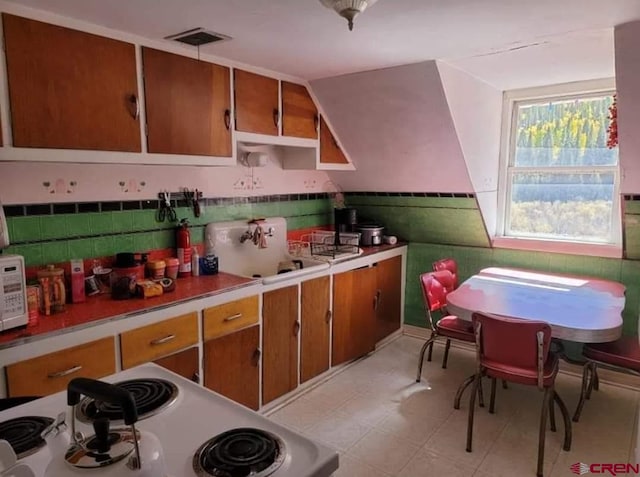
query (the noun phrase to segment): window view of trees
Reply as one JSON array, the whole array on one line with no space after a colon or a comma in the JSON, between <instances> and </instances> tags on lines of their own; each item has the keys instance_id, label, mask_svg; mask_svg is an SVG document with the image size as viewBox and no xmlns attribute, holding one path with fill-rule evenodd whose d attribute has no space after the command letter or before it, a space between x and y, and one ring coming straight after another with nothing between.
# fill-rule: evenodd
<instances>
[{"instance_id":1,"label":"window view of trees","mask_svg":"<svg viewBox=\"0 0 640 477\"><path fill-rule=\"evenodd\" d=\"M517 115L514 150L510 161L509 174L511 187L508 231L509 235L556 238L603 242L611 241L611 228L618 159L618 149L607 149L607 129L609 125L609 109L614 97L610 96L586 97L542 103L519 103L514 111Z\"/></svg>"}]
</instances>

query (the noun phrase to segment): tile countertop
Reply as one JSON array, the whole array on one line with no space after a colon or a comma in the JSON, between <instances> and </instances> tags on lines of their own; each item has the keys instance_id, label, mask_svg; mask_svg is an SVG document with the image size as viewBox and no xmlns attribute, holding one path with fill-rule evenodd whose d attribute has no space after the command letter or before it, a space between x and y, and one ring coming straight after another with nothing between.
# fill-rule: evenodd
<instances>
[{"instance_id":1,"label":"tile countertop","mask_svg":"<svg viewBox=\"0 0 640 477\"><path fill-rule=\"evenodd\" d=\"M176 290L159 296L146 299L138 298L123 300L113 300L109 294L88 297L84 303L74 304L67 304L64 312L47 316L40 314L38 324L34 326L20 327L0 333L0 349L15 346L26 342L39 335L52 334L59 332L67 332L95 325L100 322L124 318L192 300L226 292L245 286L259 283L260 281L221 272L215 275L183 278L176 280Z\"/></svg>"}]
</instances>

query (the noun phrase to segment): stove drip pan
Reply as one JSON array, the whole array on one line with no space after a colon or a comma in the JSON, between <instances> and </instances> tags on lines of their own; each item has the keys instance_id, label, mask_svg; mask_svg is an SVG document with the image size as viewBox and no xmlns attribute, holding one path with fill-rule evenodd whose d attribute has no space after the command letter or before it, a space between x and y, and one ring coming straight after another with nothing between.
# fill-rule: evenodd
<instances>
[{"instance_id":1,"label":"stove drip pan","mask_svg":"<svg viewBox=\"0 0 640 477\"><path fill-rule=\"evenodd\" d=\"M160 412L177 400L179 390L176 385L166 380L160 379L142 379L124 380L114 384L127 390L133 395L137 408L139 420L143 420ZM118 406L95 400L85 396L77 407L76 418L85 423L92 423L95 419L107 417L111 422L123 422L122 409Z\"/></svg>"},{"instance_id":2,"label":"stove drip pan","mask_svg":"<svg viewBox=\"0 0 640 477\"><path fill-rule=\"evenodd\" d=\"M249 428L240 428L227 431L207 441L198 449L193 459L193 467L198 477L265 477L274 473L282 464L286 456L286 450L284 442L278 437L264 430Z\"/></svg>"},{"instance_id":3,"label":"stove drip pan","mask_svg":"<svg viewBox=\"0 0 640 477\"><path fill-rule=\"evenodd\" d=\"M8 441L19 459L26 457L36 452L47 444L40 435L43 430L55 421L49 417L32 416L25 416L1 422L0 423L0 439Z\"/></svg>"}]
</instances>

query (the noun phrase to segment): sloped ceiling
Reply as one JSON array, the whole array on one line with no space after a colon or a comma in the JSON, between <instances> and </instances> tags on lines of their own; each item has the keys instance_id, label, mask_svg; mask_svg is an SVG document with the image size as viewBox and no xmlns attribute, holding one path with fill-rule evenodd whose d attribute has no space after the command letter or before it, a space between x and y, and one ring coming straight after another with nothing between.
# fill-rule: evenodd
<instances>
[{"instance_id":1,"label":"sloped ceiling","mask_svg":"<svg viewBox=\"0 0 640 477\"><path fill-rule=\"evenodd\" d=\"M435 60L420 63L313 81L311 87L342 145L353 160L358 171L352 172L330 172L331 179L347 191L440 192L474 193Z\"/></svg>"}]
</instances>

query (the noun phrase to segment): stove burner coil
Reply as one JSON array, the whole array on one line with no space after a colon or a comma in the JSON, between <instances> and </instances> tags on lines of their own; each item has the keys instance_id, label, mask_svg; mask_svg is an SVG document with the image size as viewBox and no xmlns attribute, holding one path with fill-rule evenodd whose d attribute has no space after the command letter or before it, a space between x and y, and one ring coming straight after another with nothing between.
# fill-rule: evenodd
<instances>
[{"instance_id":1,"label":"stove burner coil","mask_svg":"<svg viewBox=\"0 0 640 477\"><path fill-rule=\"evenodd\" d=\"M135 379L118 382L114 384L131 392L134 398L138 413L138 419L143 420L156 414L176 401L179 392L176 385L163 379L153 379ZM89 423L98 418L108 417L112 422L123 421L122 409L118 406L106 403L86 397L78 404L76 416L79 420L85 423Z\"/></svg>"},{"instance_id":2,"label":"stove burner coil","mask_svg":"<svg viewBox=\"0 0 640 477\"><path fill-rule=\"evenodd\" d=\"M248 477L266 477L275 472L282 464L286 456L284 442L278 437L263 430L247 428L238 428L223 433L211 439L203 444L194 455L193 464L194 470L199 477Z\"/></svg>"},{"instance_id":3,"label":"stove burner coil","mask_svg":"<svg viewBox=\"0 0 640 477\"><path fill-rule=\"evenodd\" d=\"M23 458L32 454L47 444L40 436L41 432L47 427L55 421L52 418L36 416L24 416L5 421L0 423L0 439L8 441L19 459Z\"/></svg>"}]
</instances>

